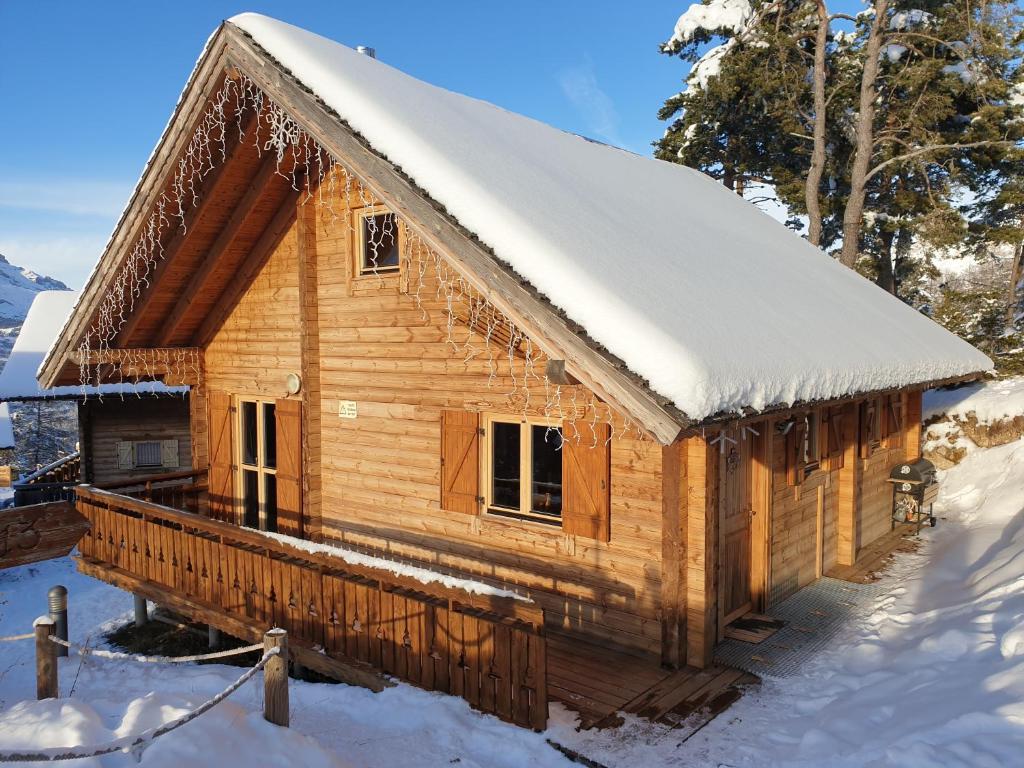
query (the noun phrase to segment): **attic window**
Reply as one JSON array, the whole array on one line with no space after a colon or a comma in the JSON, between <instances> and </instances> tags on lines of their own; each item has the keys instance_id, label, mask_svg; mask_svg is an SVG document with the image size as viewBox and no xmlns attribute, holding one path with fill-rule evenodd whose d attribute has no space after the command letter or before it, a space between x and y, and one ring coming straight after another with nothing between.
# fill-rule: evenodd
<instances>
[{"instance_id":1,"label":"attic window","mask_svg":"<svg viewBox=\"0 0 1024 768\"><path fill-rule=\"evenodd\" d=\"M358 214L359 247L358 252L358 271L360 275L388 273L398 272L400 268L398 223L395 214L385 210L376 209Z\"/></svg>"}]
</instances>

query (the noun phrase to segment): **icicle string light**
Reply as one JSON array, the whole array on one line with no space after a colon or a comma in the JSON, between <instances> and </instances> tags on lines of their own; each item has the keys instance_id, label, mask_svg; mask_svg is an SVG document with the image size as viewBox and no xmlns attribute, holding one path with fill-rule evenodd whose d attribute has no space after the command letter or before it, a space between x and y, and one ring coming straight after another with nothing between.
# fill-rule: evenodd
<instances>
[{"instance_id":1,"label":"icicle string light","mask_svg":"<svg viewBox=\"0 0 1024 768\"><path fill-rule=\"evenodd\" d=\"M486 362L490 388L503 376L511 382L506 401L525 417L535 411L568 427L560 440L597 447L599 422L609 424L609 435L626 436L632 429L640 440L645 434L627 417L617 418L613 409L580 386L553 386L543 372L543 360L530 337L455 270L444 257L423 240L412 225L394 212L386 211L371 190L313 138L287 112L245 75L226 79L207 107L177 164L168 190L159 196L134 245L100 305L96 320L85 334L78 351L82 387L103 383L125 384L162 377L202 388L200 355L192 348L167 348L143 351L112 348L159 263L165 258L164 244L176 230L186 233L189 213L200 205L202 182L219 164L227 161L232 131L237 131L237 142L253 142L261 157L268 152L275 158L277 172L307 201L313 201L324 220L335 226L340 220L350 236L354 225L350 210L382 208L383 219L365 216L368 271L382 277L379 260L386 248L398 242L404 291L412 297L426 322L434 302L442 305L445 341L466 363L482 357ZM535 385L543 387L545 397L540 405L531 395ZM570 394L568 407L564 406L565 389Z\"/></svg>"}]
</instances>

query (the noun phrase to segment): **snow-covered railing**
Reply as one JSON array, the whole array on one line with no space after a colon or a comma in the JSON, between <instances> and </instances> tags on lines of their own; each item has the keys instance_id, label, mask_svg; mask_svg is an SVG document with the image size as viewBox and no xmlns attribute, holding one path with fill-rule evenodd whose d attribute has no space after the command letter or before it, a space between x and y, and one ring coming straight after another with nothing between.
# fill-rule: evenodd
<instances>
[{"instance_id":1,"label":"snow-covered railing","mask_svg":"<svg viewBox=\"0 0 1024 768\"><path fill-rule=\"evenodd\" d=\"M390 561L282 536L275 536L88 486L78 487L77 508L92 526L79 544L82 571L216 625L243 639L268 624L287 628L302 662L327 674L369 676L368 667L426 688L461 696L477 708L522 725L543 729L547 719L546 652L543 611L527 599L480 581L455 578L423 566L414 567Z\"/></svg>"},{"instance_id":2,"label":"snow-covered railing","mask_svg":"<svg viewBox=\"0 0 1024 768\"><path fill-rule=\"evenodd\" d=\"M80 452L76 451L41 467L30 473L19 478L16 485L30 485L42 483L65 482L78 482L81 460Z\"/></svg>"}]
</instances>

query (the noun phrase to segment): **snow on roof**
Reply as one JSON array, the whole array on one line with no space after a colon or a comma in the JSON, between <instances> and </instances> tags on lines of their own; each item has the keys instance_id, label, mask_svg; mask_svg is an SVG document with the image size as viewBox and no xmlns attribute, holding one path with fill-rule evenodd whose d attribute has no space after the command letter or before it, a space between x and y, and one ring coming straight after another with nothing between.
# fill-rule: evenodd
<instances>
[{"instance_id":1,"label":"snow on roof","mask_svg":"<svg viewBox=\"0 0 1024 768\"><path fill-rule=\"evenodd\" d=\"M590 335L694 420L720 412L824 399L970 374L993 367L988 357L811 245L750 204L698 171L600 144L475 99L432 86L336 42L262 15L246 13L230 19L384 155Z\"/></svg>"},{"instance_id":2,"label":"snow on roof","mask_svg":"<svg viewBox=\"0 0 1024 768\"><path fill-rule=\"evenodd\" d=\"M0 449L6 449L13 448L15 444L13 429L13 425L9 411L9 407L7 403L0 403Z\"/></svg>"},{"instance_id":3,"label":"snow on roof","mask_svg":"<svg viewBox=\"0 0 1024 768\"><path fill-rule=\"evenodd\" d=\"M105 384L98 387L60 386L49 389L42 389L36 377L38 370L51 347L55 342L78 300L79 293L75 291L43 291L36 295L14 344L10 355L0 374L0 399L30 398L35 399L70 397L99 394L146 394L187 392L187 387L169 387L159 382L141 382L137 384Z\"/></svg>"}]
</instances>

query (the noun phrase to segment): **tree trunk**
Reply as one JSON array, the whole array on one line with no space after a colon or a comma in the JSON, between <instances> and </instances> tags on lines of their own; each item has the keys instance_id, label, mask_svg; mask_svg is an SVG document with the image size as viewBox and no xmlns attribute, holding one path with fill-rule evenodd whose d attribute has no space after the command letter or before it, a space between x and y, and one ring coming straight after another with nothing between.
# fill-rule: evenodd
<instances>
[{"instance_id":1,"label":"tree trunk","mask_svg":"<svg viewBox=\"0 0 1024 768\"><path fill-rule=\"evenodd\" d=\"M1011 265L1011 272L1007 298L1006 329L1014 328L1016 316L1020 303L1019 289L1021 281L1024 277L1024 240L1016 244Z\"/></svg>"},{"instance_id":2,"label":"tree trunk","mask_svg":"<svg viewBox=\"0 0 1024 768\"><path fill-rule=\"evenodd\" d=\"M820 199L820 186L826 159L826 98L825 94L826 74L826 52L829 29L829 15L824 0L817 0L818 25L815 44L813 83L814 117L812 158L805 184L805 203L809 222L808 231L808 239L811 244L820 247L822 234L822 217Z\"/></svg>"},{"instance_id":3,"label":"tree trunk","mask_svg":"<svg viewBox=\"0 0 1024 768\"><path fill-rule=\"evenodd\" d=\"M895 233L887 230L883 230L878 234L882 244L877 259L877 276L876 281L879 286L892 294L896 295L896 288L893 261L893 248L895 241Z\"/></svg>"},{"instance_id":4,"label":"tree trunk","mask_svg":"<svg viewBox=\"0 0 1024 768\"><path fill-rule=\"evenodd\" d=\"M860 87L859 108L855 130L855 152L851 169L850 192L843 218L843 243L840 260L845 265L852 268L858 258L867 182L874 145L874 125L876 92L881 46L885 32L888 0L874 0L874 14L865 50L865 58Z\"/></svg>"}]
</instances>

